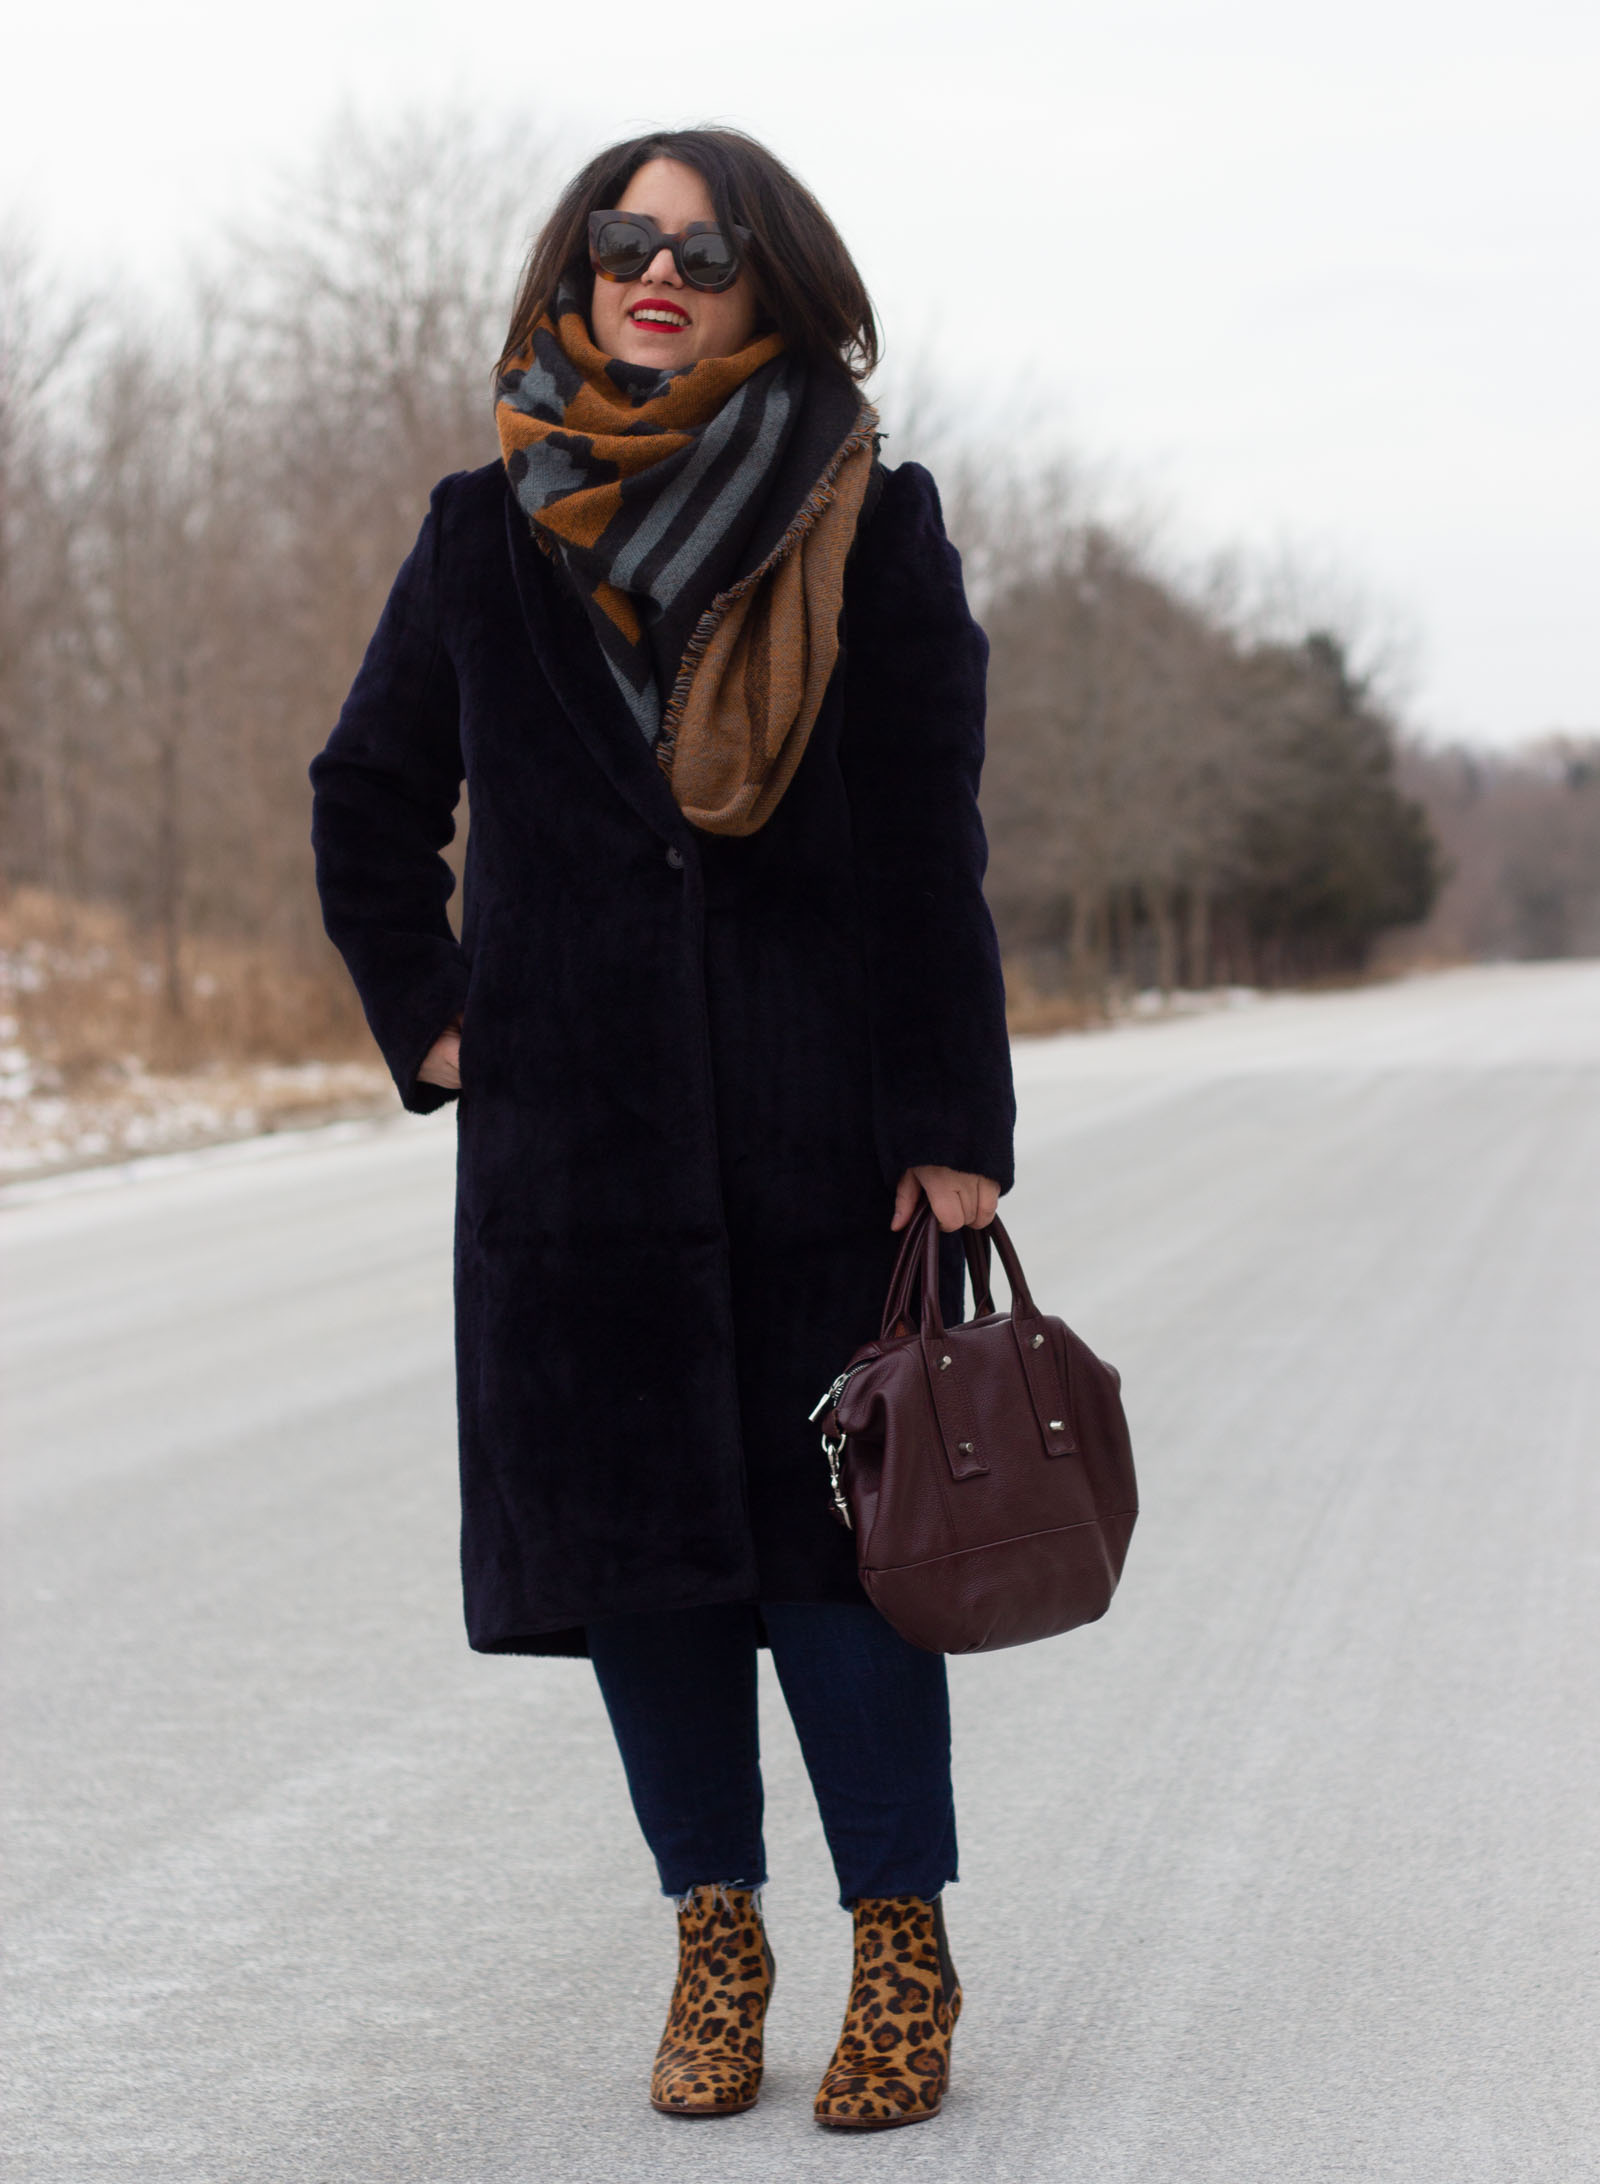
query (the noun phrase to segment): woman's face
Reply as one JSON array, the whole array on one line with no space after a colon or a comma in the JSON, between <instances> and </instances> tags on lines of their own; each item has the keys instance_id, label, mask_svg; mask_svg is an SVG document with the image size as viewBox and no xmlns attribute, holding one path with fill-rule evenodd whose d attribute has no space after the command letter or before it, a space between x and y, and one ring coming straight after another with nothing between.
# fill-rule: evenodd
<instances>
[{"instance_id":1,"label":"woman's face","mask_svg":"<svg viewBox=\"0 0 1600 2184\"><path fill-rule=\"evenodd\" d=\"M670 370L685 367L704 358L732 355L751 340L759 310L750 274L744 267L730 287L715 293L692 288L682 280L669 249L663 248L638 277L622 284L595 276L591 306L592 332L597 348L624 361ZM671 159L657 158L638 169L613 210L648 214L665 234L679 234L693 221L714 221L717 217L706 183L694 169Z\"/></svg>"}]
</instances>

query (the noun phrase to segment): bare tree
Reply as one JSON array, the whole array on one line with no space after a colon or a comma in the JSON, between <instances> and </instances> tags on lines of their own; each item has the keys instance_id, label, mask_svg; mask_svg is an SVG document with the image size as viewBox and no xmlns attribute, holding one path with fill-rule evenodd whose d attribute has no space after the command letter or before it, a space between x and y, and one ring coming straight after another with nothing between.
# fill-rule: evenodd
<instances>
[{"instance_id":1,"label":"bare tree","mask_svg":"<svg viewBox=\"0 0 1600 2184\"><path fill-rule=\"evenodd\" d=\"M68 813L74 790L71 763L62 747L63 685L68 643L61 609L70 589L74 515L59 466L56 394L81 347L92 307L86 298L63 303L40 273L36 250L20 228L0 230L0 840L7 875L51 869L73 827Z\"/></svg>"}]
</instances>

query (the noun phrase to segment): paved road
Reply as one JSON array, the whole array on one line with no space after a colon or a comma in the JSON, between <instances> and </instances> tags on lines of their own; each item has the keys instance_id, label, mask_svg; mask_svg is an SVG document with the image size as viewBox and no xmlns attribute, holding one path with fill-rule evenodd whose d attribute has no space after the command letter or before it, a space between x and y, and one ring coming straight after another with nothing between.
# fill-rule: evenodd
<instances>
[{"instance_id":1,"label":"paved road","mask_svg":"<svg viewBox=\"0 0 1600 2184\"><path fill-rule=\"evenodd\" d=\"M9 1275L8 1806L14 2112L6 2132L16 2184L293 2179L296 2184L649 2184L858 2176L1144 2184L1477 2183L1600 2176L1596 1688L1600 1661L1600 964L1488 970L1020 1049L1022 1172L1014 1223L1036 1289L1124 1368L1148 1509L1110 1619L1055 1644L954 1665L964 1866L951 1923L969 1997L947 2115L932 2127L842 2146L809 2127L808 2102L842 2007L848 1939L781 1706L768 1710L778 1986L766 2098L748 2118L696 2127L653 2116L641 2091L671 1973L671 1913L653 1895L593 1688L581 1665L474 1660L463 1647L455 1585L446 1252L452 1143L449 1119L222 1152L86 1188L12 1191L0 1217Z\"/></svg>"}]
</instances>

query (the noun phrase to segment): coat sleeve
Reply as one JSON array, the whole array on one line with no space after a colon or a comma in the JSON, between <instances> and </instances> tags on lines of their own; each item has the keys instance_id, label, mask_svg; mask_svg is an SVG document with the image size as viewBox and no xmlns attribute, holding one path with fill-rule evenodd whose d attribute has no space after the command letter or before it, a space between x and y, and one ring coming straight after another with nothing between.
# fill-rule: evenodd
<instances>
[{"instance_id":1,"label":"coat sleeve","mask_svg":"<svg viewBox=\"0 0 1600 2184\"><path fill-rule=\"evenodd\" d=\"M311 765L316 875L326 930L345 960L376 1040L407 1109L421 1113L436 1109L456 1094L417 1080L417 1071L435 1039L465 1006L468 965L445 912L455 878L439 852L452 839L462 777L456 676L440 634L438 591L440 488L393 589L330 739Z\"/></svg>"},{"instance_id":2,"label":"coat sleeve","mask_svg":"<svg viewBox=\"0 0 1600 2184\"><path fill-rule=\"evenodd\" d=\"M907 463L889 473L877 511L859 540L847 596L845 722L840 754L849 802L871 998L877 1139L882 1171L891 1183L909 1167L936 1164L989 1176L1007 1190L1013 1181L1014 1100L999 948L982 886L988 851L977 799L983 755L987 640L967 609L958 555L945 534L937 491L926 469Z\"/></svg>"}]
</instances>

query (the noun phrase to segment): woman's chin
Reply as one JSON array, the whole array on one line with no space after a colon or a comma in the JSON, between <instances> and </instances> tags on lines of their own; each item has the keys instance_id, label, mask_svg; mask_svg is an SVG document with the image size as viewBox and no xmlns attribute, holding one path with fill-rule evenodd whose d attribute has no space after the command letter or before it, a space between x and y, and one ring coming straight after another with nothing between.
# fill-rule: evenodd
<instances>
[{"instance_id":1,"label":"woman's chin","mask_svg":"<svg viewBox=\"0 0 1600 2184\"><path fill-rule=\"evenodd\" d=\"M673 369L694 361L691 343L687 335L647 335L630 328L623 331L611 353L621 361L661 369Z\"/></svg>"}]
</instances>

